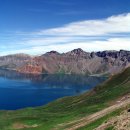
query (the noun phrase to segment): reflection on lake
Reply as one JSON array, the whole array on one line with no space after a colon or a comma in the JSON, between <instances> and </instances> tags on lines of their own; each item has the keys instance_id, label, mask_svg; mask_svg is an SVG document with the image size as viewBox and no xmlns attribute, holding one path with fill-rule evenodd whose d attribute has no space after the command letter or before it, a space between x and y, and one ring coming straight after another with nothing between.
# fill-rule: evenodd
<instances>
[{"instance_id":1,"label":"reflection on lake","mask_svg":"<svg viewBox=\"0 0 130 130\"><path fill-rule=\"evenodd\" d=\"M102 83L106 78L104 77L96 77L81 75L57 75L59 74L53 75L39 75L25 74L21 74L14 71L2 70L0 70L0 109L14 110L17 109L21 108L38 106L46 104L52 101L65 96L71 96L80 94L88 90L89 90L98 84Z\"/></svg>"}]
</instances>

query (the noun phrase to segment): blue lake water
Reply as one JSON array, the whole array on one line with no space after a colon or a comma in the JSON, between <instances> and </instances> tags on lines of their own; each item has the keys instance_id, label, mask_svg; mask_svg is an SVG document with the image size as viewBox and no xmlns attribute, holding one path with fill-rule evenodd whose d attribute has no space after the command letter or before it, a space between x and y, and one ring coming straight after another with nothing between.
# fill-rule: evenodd
<instances>
[{"instance_id":1,"label":"blue lake water","mask_svg":"<svg viewBox=\"0 0 130 130\"><path fill-rule=\"evenodd\" d=\"M62 97L69 96L78 95L91 89L97 85L103 82L106 78L104 77L97 77L78 75L39 75L21 74L13 71L1 70L0 71L0 109L3 110L14 110L27 107L31 107L44 105L50 102Z\"/></svg>"}]
</instances>

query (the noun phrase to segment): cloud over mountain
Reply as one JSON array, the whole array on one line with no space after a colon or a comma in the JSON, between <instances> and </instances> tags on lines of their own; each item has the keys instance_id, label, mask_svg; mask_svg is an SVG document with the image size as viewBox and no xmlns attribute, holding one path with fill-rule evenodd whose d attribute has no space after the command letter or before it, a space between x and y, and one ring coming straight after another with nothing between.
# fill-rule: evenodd
<instances>
[{"instance_id":1,"label":"cloud over mountain","mask_svg":"<svg viewBox=\"0 0 130 130\"><path fill-rule=\"evenodd\" d=\"M117 50L124 49L128 50L130 47L130 40L129 36L130 32L130 13L123 13L125 14L116 15L108 17L109 18L90 20L86 20L77 22L73 22L62 26L61 27L39 30L41 31L32 32L26 33L28 32L18 32L13 35L13 39L15 35L16 41L15 39L15 44L11 44L11 46L8 46L8 51L5 52L4 47L4 45L0 47L0 49L4 51L0 53L3 55L13 53L20 53L22 52L32 54L40 54L51 50L55 50L61 52L65 52L75 48L81 48L86 50L87 51L109 50ZM20 36L20 41L19 39Z\"/></svg>"}]
</instances>

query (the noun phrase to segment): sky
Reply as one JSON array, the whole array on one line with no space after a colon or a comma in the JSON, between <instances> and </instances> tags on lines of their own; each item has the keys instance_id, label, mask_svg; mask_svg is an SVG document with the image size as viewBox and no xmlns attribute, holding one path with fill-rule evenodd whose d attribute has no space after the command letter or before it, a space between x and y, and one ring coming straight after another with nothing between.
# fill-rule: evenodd
<instances>
[{"instance_id":1,"label":"sky","mask_svg":"<svg viewBox=\"0 0 130 130\"><path fill-rule=\"evenodd\" d=\"M69 51L77 48L81 48L86 51L90 52L93 51L114 50L118 50L122 49L126 50L130 50L130 0L0 0L0 55L5 55L19 53L25 53L33 55L39 55L49 51L53 50L57 51L61 53Z\"/></svg>"}]
</instances>

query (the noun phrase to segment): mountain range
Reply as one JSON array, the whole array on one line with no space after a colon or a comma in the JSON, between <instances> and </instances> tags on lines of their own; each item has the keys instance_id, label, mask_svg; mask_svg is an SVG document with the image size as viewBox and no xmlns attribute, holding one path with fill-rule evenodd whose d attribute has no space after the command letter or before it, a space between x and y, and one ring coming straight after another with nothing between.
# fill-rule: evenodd
<instances>
[{"instance_id":1,"label":"mountain range","mask_svg":"<svg viewBox=\"0 0 130 130\"><path fill-rule=\"evenodd\" d=\"M51 51L39 56L32 56L25 54L18 54L3 56L0 57L0 68L3 69L7 69L19 71L20 73L24 73L47 74L54 74L58 73L69 74L84 74L88 75L103 74L113 74L117 73L126 68L130 65L130 51L122 50L118 51L112 50L114 51L108 51L90 52L86 52L79 48L73 50L66 53L60 53L55 51Z\"/></svg>"}]
</instances>

